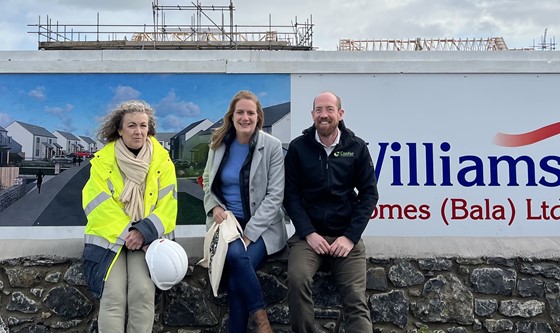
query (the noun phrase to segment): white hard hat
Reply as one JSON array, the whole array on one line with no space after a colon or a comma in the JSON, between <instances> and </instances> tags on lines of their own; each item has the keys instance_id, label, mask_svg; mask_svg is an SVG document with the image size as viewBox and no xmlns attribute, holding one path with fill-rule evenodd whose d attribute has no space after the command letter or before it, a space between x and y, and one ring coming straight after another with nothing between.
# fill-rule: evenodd
<instances>
[{"instance_id":1,"label":"white hard hat","mask_svg":"<svg viewBox=\"0 0 560 333\"><path fill-rule=\"evenodd\" d=\"M145 257L150 274L150 276L156 287L162 290L168 290L183 279L186 274L188 267L188 259L187 254L181 245L169 239L157 239L148 246Z\"/></svg>"}]
</instances>

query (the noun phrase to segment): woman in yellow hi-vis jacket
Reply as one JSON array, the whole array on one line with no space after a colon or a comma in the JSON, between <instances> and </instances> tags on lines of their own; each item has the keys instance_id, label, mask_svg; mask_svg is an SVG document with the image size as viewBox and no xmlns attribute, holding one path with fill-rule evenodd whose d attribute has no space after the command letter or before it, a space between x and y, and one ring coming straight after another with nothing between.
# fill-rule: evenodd
<instances>
[{"instance_id":1,"label":"woman in yellow hi-vis jacket","mask_svg":"<svg viewBox=\"0 0 560 333\"><path fill-rule=\"evenodd\" d=\"M83 189L83 206L88 222L85 229L85 245L83 255L84 273L93 296L100 299L98 325L100 333L109 332L152 332L154 317L154 304L155 286L150 278L143 249L157 238L173 238L177 212L177 184L174 166L167 151L155 139L155 120L152 108L143 101L130 101L121 104L107 117L97 136L109 143L92 157L90 178Z\"/></svg>"}]
</instances>

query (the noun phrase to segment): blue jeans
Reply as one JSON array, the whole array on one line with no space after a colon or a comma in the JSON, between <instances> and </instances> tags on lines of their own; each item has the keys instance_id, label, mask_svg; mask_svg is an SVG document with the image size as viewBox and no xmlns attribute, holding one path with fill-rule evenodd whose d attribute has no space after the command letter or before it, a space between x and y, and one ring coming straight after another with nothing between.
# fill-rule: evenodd
<instances>
[{"instance_id":1,"label":"blue jeans","mask_svg":"<svg viewBox=\"0 0 560 333\"><path fill-rule=\"evenodd\" d=\"M228 332L233 333L245 333L247 330L249 315L260 309L264 309L266 306L259 281L256 274L256 270L261 266L265 259L266 255L266 247L261 236L257 241L249 244L246 251L241 238L229 244L226 258L227 276L227 285L229 308L229 327Z\"/></svg>"}]
</instances>

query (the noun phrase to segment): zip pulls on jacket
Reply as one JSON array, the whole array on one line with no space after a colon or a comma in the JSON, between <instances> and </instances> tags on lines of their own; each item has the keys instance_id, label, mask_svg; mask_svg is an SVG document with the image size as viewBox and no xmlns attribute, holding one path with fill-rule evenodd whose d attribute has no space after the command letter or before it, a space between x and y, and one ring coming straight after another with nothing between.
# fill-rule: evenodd
<instances>
[{"instance_id":1,"label":"zip pulls on jacket","mask_svg":"<svg viewBox=\"0 0 560 333\"><path fill-rule=\"evenodd\" d=\"M114 187L110 179L107 179L109 191L111 192L111 196L113 197L114 195L114 191L115 193Z\"/></svg>"},{"instance_id":2,"label":"zip pulls on jacket","mask_svg":"<svg viewBox=\"0 0 560 333\"><path fill-rule=\"evenodd\" d=\"M321 167L322 170L328 171L328 155L326 158L324 164L322 159L323 153L321 152L319 152L319 160Z\"/></svg>"},{"instance_id":3,"label":"zip pulls on jacket","mask_svg":"<svg viewBox=\"0 0 560 333\"><path fill-rule=\"evenodd\" d=\"M328 186L331 186L331 177L329 169L329 162L330 158L326 153L326 151L322 148L320 149L322 149L319 153L319 160L321 167L321 171ZM325 156L325 160L322 159L323 156Z\"/></svg>"}]
</instances>

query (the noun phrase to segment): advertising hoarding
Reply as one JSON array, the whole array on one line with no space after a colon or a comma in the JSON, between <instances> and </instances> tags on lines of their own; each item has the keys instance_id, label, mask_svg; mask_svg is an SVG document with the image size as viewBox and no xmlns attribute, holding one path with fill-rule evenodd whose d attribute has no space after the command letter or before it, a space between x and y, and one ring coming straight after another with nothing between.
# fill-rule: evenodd
<instances>
[{"instance_id":1,"label":"advertising hoarding","mask_svg":"<svg viewBox=\"0 0 560 333\"><path fill-rule=\"evenodd\" d=\"M560 206L558 188L560 181L560 157L557 152L559 119L555 104L545 96L554 96L560 78L558 74L435 74L310 74L292 75L292 137L311 124L312 97L327 89L341 96L346 126L368 142L377 174L380 200L364 234L374 236L481 236L485 237L524 236L559 236Z\"/></svg>"},{"instance_id":2,"label":"advertising hoarding","mask_svg":"<svg viewBox=\"0 0 560 333\"><path fill-rule=\"evenodd\" d=\"M379 180L380 202L366 231L366 236L465 236L504 237L557 236L555 225L558 218L558 158L553 147L556 138L553 131L556 123L554 97L560 73L558 52L387 52L211 52L159 52L88 51L83 53L73 52L53 52L5 53L6 62L0 64L0 73L11 75L6 87L31 74L45 75L45 82L60 74L66 75L66 82L73 83L82 74L99 75L127 73L140 84L153 74L174 78L176 73L192 79L200 74L214 88L195 95L202 100L214 100L225 85L235 90L241 84L263 80L278 74L289 77L288 82L278 91L276 83L267 85L284 97L266 104L270 106L290 100L291 136L295 136L311 124L311 106L313 97L322 91L331 90L342 96L346 125L368 142ZM511 146L495 138L499 134L525 134L545 138L525 145ZM53 118L69 110L63 99L58 99L59 108L42 108L38 105L31 109L50 111ZM190 236L203 236L204 226L188 226L177 228ZM19 101L29 95L23 90L11 96L17 101L3 104L22 110ZM104 86L101 79L93 89L100 90ZM233 85L230 80L236 77L242 79ZM82 101L89 95L78 95ZM175 89L180 94L187 89ZM106 87L119 87L113 83ZM83 92L91 91L81 86Z\"/></svg>"}]
</instances>

